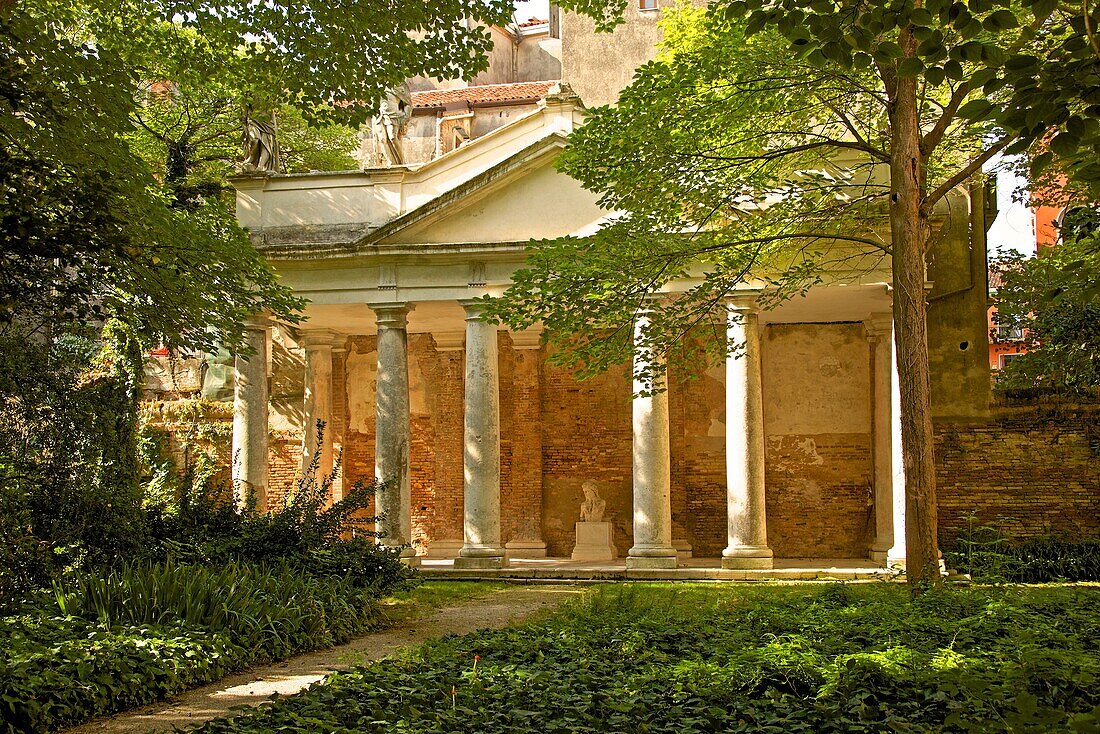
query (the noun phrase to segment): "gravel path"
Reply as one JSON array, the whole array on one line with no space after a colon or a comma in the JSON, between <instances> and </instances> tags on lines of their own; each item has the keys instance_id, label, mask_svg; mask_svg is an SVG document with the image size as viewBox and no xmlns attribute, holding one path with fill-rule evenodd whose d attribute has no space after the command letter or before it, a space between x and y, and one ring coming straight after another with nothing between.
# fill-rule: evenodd
<instances>
[{"instance_id":1,"label":"gravel path","mask_svg":"<svg viewBox=\"0 0 1100 734\"><path fill-rule=\"evenodd\" d=\"M191 690L171 700L100 719L66 730L64 734L132 734L195 727L211 719L229 715L231 707L260 705L272 694L289 695L298 692L334 672L390 655L399 650L445 634L464 634L485 628L501 628L517 622L538 611L551 609L582 590L575 586L539 586L510 588L492 592L486 596L436 610L428 616L410 621L400 626L362 637L336 648L304 654L273 665L255 668L229 676L214 684Z\"/></svg>"}]
</instances>

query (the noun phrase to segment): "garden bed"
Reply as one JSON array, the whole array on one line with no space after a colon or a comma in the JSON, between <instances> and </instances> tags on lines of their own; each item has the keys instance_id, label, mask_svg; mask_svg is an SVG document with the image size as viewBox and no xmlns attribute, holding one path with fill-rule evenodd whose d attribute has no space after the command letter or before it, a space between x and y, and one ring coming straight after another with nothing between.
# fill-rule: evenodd
<instances>
[{"instance_id":1,"label":"garden bed","mask_svg":"<svg viewBox=\"0 0 1100 734\"><path fill-rule=\"evenodd\" d=\"M910 603L906 588L888 584L871 585L726 587L706 586L611 586L599 588L552 617L514 629L446 639L426 645L418 655L358 668L298 696L278 700L259 713L207 723L202 734L325 731L406 733L491 732L767 732L1096 731L1100 716L1100 587L1062 587L943 589Z\"/></svg>"}]
</instances>

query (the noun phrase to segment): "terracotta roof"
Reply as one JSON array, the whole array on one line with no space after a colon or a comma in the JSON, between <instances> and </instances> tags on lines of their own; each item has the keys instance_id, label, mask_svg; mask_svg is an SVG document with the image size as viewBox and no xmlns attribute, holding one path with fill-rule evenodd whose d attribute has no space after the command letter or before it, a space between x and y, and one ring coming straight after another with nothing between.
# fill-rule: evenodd
<instances>
[{"instance_id":1,"label":"terracotta roof","mask_svg":"<svg viewBox=\"0 0 1100 734\"><path fill-rule=\"evenodd\" d=\"M558 81L539 81L475 86L449 90L434 90L414 92L411 96L413 108L423 108L442 107L452 103L465 102L472 104L485 104L518 101L530 101L543 98Z\"/></svg>"},{"instance_id":2,"label":"terracotta roof","mask_svg":"<svg viewBox=\"0 0 1100 734\"><path fill-rule=\"evenodd\" d=\"M528 27L546 24L550 21L545 19L531 18L527 20L516 24L520 27Z\"/></svg>"}]
</instances>

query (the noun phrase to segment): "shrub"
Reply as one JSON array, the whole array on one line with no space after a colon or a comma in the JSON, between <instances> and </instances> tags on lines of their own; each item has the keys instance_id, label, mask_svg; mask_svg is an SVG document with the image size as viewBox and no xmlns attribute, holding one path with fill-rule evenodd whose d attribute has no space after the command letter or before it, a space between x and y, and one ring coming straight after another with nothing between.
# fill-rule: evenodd
<instances>
[{"instance_id":1,"label":"shrub","mask_svg":"<svg viewBox=\"0 0 1100 734\"><path fill-rule=\"evenodd\" d=\"M262 567L250 564L231 563L216 568L170 564L127 564L101 577L84 576L72 585L54 587L61 614L93 620L109 625L182 624L189 628L226 633L233 642L252 650L256 659L285 657L299 651L327 646L344 641L352 634L372 627L377 617L377 604L372 590L357 585L346 577L318 578L300 573L288 566Z\"/></svg>"},{"instance_id":2,"label":"shrub","mask_svg":"<svg viewBox=\"0 0 1100 734\"><path fill-rule=\"evenodd\" d=\"M1006 536L996 527L991 525L971 526L964 530L955 541L944 546L944 559L949 567L972 575L975 580L992 583L1040 583L1058 581L1100 581L1100 540L1074 540L1052 536L1039 537L1020 542Z\"/></svg>"},{"instance_id":3,"label":"shrub","mask_svg":"<svg viewBox=\"0 0 1100 734\"><path fill-rule=\"evenodd\" d=\"M374 589L361 587L351 575L312 576L286 565L271 567L234 563L216 567L140 563L126 564L101 577L85 576L71 582L54 584L58 614L0 618L0 636L7 641L0 655L0 732L45 732L98 715L148 703L219 677L260 661L282 659L296 653L339 644L376 626L380 617Z\"/></svg>"},{"instance_id":4,"label":"shrub","mask_svg":"<svg viewBox=\"0 0 1100 734\"><path fill-rule=\"evenodd\" d=\"M151 702L210 681L248 664L251 651L232 642L226 633L187 628L181 625L109 625L96 621L67 617L22 617L0 618L0 637L6 641L0 656L0 731L24 734L50 731L99 715Z\"/></svg>"}]
</instances>

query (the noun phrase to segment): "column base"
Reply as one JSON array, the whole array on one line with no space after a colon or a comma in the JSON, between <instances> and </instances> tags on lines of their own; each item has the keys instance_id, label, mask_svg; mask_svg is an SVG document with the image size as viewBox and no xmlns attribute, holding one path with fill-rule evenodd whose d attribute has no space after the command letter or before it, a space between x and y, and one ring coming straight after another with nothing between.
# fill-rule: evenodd
<instances>
[{"instance_id":1,"label":"column base","mask_svg":"<svg viewBox=\"0 0 1100 734\"><path fill-rule=\"evenodd\" d=\"M626 562L627 569L640 569L677 568L677 550L671 546L664 547L660 546L635 546L629 549Z\"/></svg>"},{"instance_id":2,"label":"column base","mask_svg":"<svg viewBox=\"0 0 1100 734\"><path fill-rule=\"evenodd\" d=\"M626 567L628 570L637 569L673 569L677 568L677 559L675 555L670 556L628 556L626 559Z\"/></svg>"},{"instance_id":3,"label":"column base","mask_svg":"<svg viewBox=\"0 0 1100 734\"><path fill-rule=\"evenodd\" d=\"M438 539L430 542L426 550L425 558L430 559L435 559L448 560L456 558L459 554L464 544L461 539Z\"/></svg>"},{"instance_id":4,"label":"column base","mask_svg":"<svg viewBox=\"0 0 1100 734\"><path fill-rule=\"evenodd\" d=\"M495 556L460 556L455 558L454 563L454 568L459 569L501 569L509 566L507 556L503 554Z\"/></svg>"},{"instance_id":5,"label":"column base","mask_svg":"<svg viewBox=\"0 0 1100 734\"><path fill-rule=\"evenodd\" d=\"M505 544L506 555L510 558L545 558L547 554L547 547L545 542L540 540L512 540Z\"/></svg>"},{"instance_id":6,"label":"column base","mask_svg":"<svg viewBox=\"0 0 1100 734\"><path fill-rule=\"evenodd\" d=\"M872 549L868 551L868 558L873 562L882 564L886 564L888 559L888 551Z\"/></svg>"},{"instance_id":7,"label":"column base","mask_svg":"<svg viewBox=\"0 0 1100 734\"><path fill-rule=\"evenodd\" d=\"M400 562L411 567L419 567L421 564L421 559L416 555L415 550L411 547L405 546L400 553Z\"/></svg>"},{"instance_id":8,"label":"column base","mask_svg":"<svg viewBox=\"0 0 1100 734\"><path fill-rule=\"evenodd\" d=\"M682 539L674 539L672 543L673 547L675 548L678 560L683 561L690 560L693 556L693 547L687 540L680 538Z\"/></svg>"},{"instance_id":9,"label":"column base","mask_svg":"<svg viewBox=\"0 0 1100 734\"><path fill-rule=\"evenodd\" d=\"M739 570L768 569L773 569L773 553L771 548L765 545L758 546L731 546L723 550L721 562L722 568Z\"/></svg>"}]
</instances>

